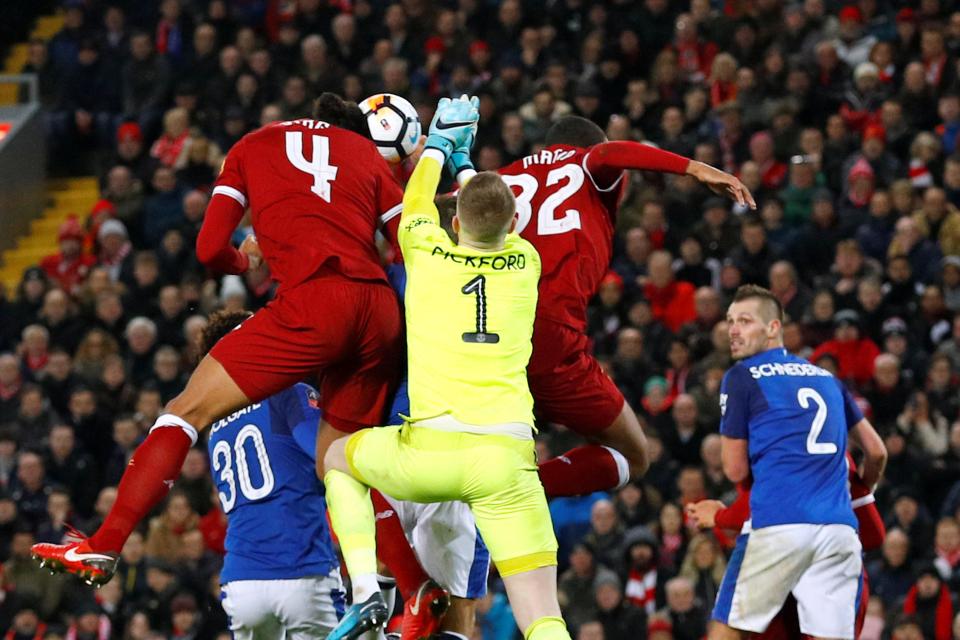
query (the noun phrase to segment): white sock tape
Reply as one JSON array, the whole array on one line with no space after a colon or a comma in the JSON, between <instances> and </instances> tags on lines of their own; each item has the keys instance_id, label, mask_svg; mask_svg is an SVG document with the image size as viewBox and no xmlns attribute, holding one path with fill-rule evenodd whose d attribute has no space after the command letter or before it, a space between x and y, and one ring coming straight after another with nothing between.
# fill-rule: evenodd
<instances>
[{"instance_id":1,"label":"white sock tape","mask_svg":"<svg viewBox=\"0 0 960 640\"><path fill-rule=\"evenodd\" d=\"M158 417L156 421L149 431L152 433L155 429L165 427L179 427L191 439L191 446L196 444L198 437L198 432L196 428L181 418L172 414L163 414Z\"/></svg>"}]
</instances>

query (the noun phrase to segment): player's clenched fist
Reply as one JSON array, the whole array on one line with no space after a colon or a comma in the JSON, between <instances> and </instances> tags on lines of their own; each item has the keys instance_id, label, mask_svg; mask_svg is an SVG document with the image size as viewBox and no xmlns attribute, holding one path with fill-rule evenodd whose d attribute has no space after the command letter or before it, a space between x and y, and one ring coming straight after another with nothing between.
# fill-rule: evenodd
<instances>
[{"instance_id":1,"label":"player's clenched fist","mask_svg":"<svg viewBox=\"0 0 960 640\"><path fill-rule=\"evenodd\" d=\"M701 528L711 528L715 526L715 517L718 512L726 506L718 500L704 500L699 502L688 504L686 508L687 515L695 525Z\"/></svg>"},{"instance_id":2,"label":"player's clenched fist","mask_svg":"<svg viewBox=\"0 0 960 640\"><path fill-rule=\"evenodd\" d=\"M257 242L256 237L252 234L248 234L240 246L239 251L247 255L249 262L248 270L252 271L256 269L261 265L263 258L262 252Z\"/></svg>"},{"instance_id":3,"label":"player's clenched fist","mask_svg":"<svg viewBox=\"0 0 960 640\"><path fill-rule=\"evenodd\" d=\"M465 95L456 99L442 98L439 102L430 126L426 143L426 149L439 149L448 159L456 149L464 148L469 149L472 145L479 119L479 98L475 97L469 98Z\"/></svg>"}]
</instances>

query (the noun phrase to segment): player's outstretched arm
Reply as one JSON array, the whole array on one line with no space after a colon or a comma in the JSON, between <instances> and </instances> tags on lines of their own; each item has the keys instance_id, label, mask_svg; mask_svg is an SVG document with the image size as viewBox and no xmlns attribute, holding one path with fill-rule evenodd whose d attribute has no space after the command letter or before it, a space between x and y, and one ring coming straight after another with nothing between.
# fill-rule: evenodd
<instances>
[{"instance_id":1,"label":"player's outstretched arm","mask_svg":"<svg viewBox=\"0 0 960 640\"><path fill-rule=\"evenodd\" d=\"M873 489L881 478L887 462L887 452L884 442L868 420L864 418L855 424L849 433L851 439L864 453L864 460L860 468L861 472L861 477L866 486Z\"/></svg>"},{"instance_id":2,"label":"player's outstretched arm","mask_svg":"<svg viewBox=\"0 0 960 640\"><path fill-rule=\"evenodd\" d=\"M434 200L442 169L447 160L459 149L469 149L473 141L479 116L479 99L463 97L456 99L442 98L439 102L426 139L425 148L409 181L404 193L402 219L417 215L426 215L439 224L439 218Z\"/></svg>"},{"instance_id":3,"label":"player's outstretched arm","mask_svg":"<svg viewBox=\"0 0 960 640\"><path fill-rule=\"evenodd\" d=\"M417 216L427 216L439 225L439 216L434 199L445 159L443 154L434 149L426 149L420 158L407 184L404 193L400 227L401 233L404 228L403 220Z\"/></svg>"},{"instance_id":4,"label":"player's outstretched arm","mask_svg":"<svg viewBox=\"0 0 960 640\"><path fill-rule=\"evenodd\" d=\"M727 195L742 205L746 204L755 209L756 204L748 189L735 177L708 165L646 144L628 141L616 141L598 144L592 147L586 158L586 167L600 188L613 184L623 170L639 170L663 172L684 175L691 175L717 193Z\"/></svg>"}]
</instances>

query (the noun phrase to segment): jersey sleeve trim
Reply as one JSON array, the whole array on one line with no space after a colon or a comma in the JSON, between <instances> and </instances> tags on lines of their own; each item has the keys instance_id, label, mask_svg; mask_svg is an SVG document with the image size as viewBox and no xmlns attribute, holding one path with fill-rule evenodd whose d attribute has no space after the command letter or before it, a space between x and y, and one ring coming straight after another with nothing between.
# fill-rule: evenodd
<instances>
[{"instance_id":1,"label":"jersey sleeve trim","mask_svg":"<svg viewBox=\"0 0 960 640\"><path fill-rule=\"evenodd\" d=\"M398 203L398 204L392 207L380 216L381 223L385 224L394 218L402 213L403 207L402 203Z\"/></svg>"},{"instance_id":2,"label":"jersey sleeve trim","mask_svg":"<svg viewBox=\"0 0 960 640\"><path fill-rule=\"evenodd\" d=\"M243 207L247 207L247 198L242 192L235 188L227 185L219 185L214 188L212 195L223 195L231 198L235 200Z\"/></svg>"},{"instance_id":3,"label":"jersey sleeve trim","mask_svg":"<svg viewBox=\"0 0 960 640\"><path fill-rule=\"evenodd\" d=\"M621 171L617 179L609 186L605 188L600 187L595 180L587 165L587 160L591 152L587 152L582 159L581 164L584 171L597 191L604 193L610 192L617 188L623 178L625 172Z\"/></svg>"},{"instance_id":4,"label":"jersey sleeve trim","mask_svg":"<svg viewBox=\"0 0 960 640\"><path fill-rule=\"evenodd\" d=\"M871 504L875 502L875 498L873 494L869 494L852 500L851 503L853 509L857 509L864 506Z\"/></svg>"}]
</instances>

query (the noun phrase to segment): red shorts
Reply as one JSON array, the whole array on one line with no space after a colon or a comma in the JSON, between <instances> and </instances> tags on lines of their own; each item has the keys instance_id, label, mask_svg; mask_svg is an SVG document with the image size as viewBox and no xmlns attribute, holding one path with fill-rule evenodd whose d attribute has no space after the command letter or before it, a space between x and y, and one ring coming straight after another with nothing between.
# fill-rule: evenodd
<instances>
[{"instance_id":1,"label":"red shorts","mask_svg":"<svg viewBox=\"0 0 960 640\"><path fill-rule=\"evenodd\" d=\"M351 280L338 276L321 276L280 292L276 298L217 343L210 352L252 402L262 400L300 381L318 383L325 420L341 431L348 432L381 424L399 378L403 360L403 325L396 295L389 285Z\"/></svg>"},{"instance_id":2,"label":"red shorts","mask_svg":"<svg viewBox=\"0 0 960 640\"><path fill-rule=\"evenodd\" d=\"M608 428L621 413L625 401L622 394L591 353L589 339L581 332L550 320L538 319L534 324L532 357L528 369L528 380L538 415L545 420L561 424L584 436L593 436Z\"/></svg>"}]
</instances>

